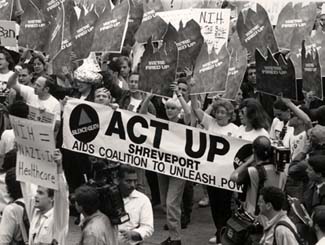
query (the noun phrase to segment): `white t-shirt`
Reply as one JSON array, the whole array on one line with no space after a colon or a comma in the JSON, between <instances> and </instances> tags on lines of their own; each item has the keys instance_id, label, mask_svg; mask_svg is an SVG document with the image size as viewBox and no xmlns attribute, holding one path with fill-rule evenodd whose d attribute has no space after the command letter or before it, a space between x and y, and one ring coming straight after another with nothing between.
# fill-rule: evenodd
<instances>
[{"instance_id":1,"label":"white t-shirt","mask_svg":"<svg viewBox=\"0 0 325 245\"><path fill-rule=\"evenodd\" d=\"M242 139L247 140L252 142L253 141L259 136L265 136L269 138L269 134L264 128L260 129L257 130L253 129L249 131L246 131L246 127L243 125L242 124L234 134L234 138L235 137Z\"/></svg>"},{"instance_id":2,"label":"white t-shirt","mask_svg":"<svg viewBox=\"0 0 325 245\"><path fill-rule=\"evenodd\" d=\"M284 126L284 122L279 120L278 118L274 118L272 122L271 128L270 131L270 138L273 140L279 140L279 136ZM287 128L285 135L282 141L284 146L287 147L289 147L289 138L293 135L294 129L293 127L288 126L288 123L286 124Z\"/></svg>"},{"instance_id":3,"label":"white t-shirt","mask_svg":"<svg viewBox=\"0 0 325 245\"><path fill-rule=\"evenodd\" d=\"M1 155L5 155L8 152L14 148L15 138L14 132L13 129L7 129L9 130L5 130L1 136L0 145L0 153Z\"/></svg>"},{"instance_id":4,"label":"white t-shirt","mask_svg":"<svg viewBox=\"0 0 325 245\"><path fill-rule=\"evenodd\" d=\"M289 144L291 155L291 160L293 160L299 153L304 152L304 148L305 146L308 142L307 134L306 131L304 131L297 135L291 135L291 137L289 139Z\"/></svg>"},{"instance_id":5,"label":"white t-shirt","mask_svg":"<svg viewBox=\"0 0 325 245\"><path fill-rule=\"evenodd\" d=\"M130 99L130 104L128 106L128 110L130 111L137 112L137 110L142 100L136 99L131 96Z\"/></svg>"},{"instance_id":6,"label":"white t-shirt","mask_svg":"<svg viewBox=\"0 0 325 245\"><path fill-rule=\"evenodd\" d=\"M56 120L60 120L61 110L61 106L58 100L51 95L50 95L48 99L44 100L40 100L38 96L34 93L34 88L24 85L20 84L19 87L21 96L25 99L27 104L36 108L38 108L42 110L44 109L46 111L55 115Z\"/></svg>"},{"instance_id":7,"label":"white t-shirt","mask_svg":"<svg viewBox=\"0 0 325 245\"><path fill-rule=\"evenodd\" d=\"M8 90L7 85L9 79L14 72L12 71L7 72L9 73L3 74L0 73L0 95L1 101L4 101L9 92L9 88Z\"/></svg>"},{"instance_id":8,"label":"white t-shirt","mask_svg":"<svg viewBox=\"0 0 325 245\"><path fill-rule=\"evenodd\" d=\"M229 136L233 136L237 129L238 131L238 126L232 123L230 123L225 126L220 126L215 119L211 116L205 113L204 114L203 119L201 123L204 127L207 130L212 133L224 135Z\"/></svg>"}]
</instances>

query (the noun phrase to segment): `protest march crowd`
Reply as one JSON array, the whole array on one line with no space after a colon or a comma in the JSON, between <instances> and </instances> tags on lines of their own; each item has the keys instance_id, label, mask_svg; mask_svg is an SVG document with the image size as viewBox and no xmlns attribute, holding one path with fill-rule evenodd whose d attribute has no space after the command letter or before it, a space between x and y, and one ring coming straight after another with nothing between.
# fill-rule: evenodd
<instances>
[{"instance_id":1,"label":"protest march crowd","mask_svg":"<svg viewBox=\"0 0 325 245\"><path fill-rule=\"evenodd\" d=\"M210 244L237 245L263 244L268 245L325 244L325 40L325 2L295 3L283 1L269 1L264 2L180 0L168 1L104 0L4 0L0 2L1 45L0 56L0 245L33 244L68 244L69 222L71 218L80 227L81 239L72 244L95 245L119 245L144 244L154 233L154 207L160 204L166 215L166 223L163 228L170 234L160 245L181 245L183 231L191 222L195 185L200 185L203 197L198 204L202 207L210 207L216 232L207 240ZM280 4L276 19L267 6ZM10 31L15 34L12 43Z\"/></svg>"}]
</instances>

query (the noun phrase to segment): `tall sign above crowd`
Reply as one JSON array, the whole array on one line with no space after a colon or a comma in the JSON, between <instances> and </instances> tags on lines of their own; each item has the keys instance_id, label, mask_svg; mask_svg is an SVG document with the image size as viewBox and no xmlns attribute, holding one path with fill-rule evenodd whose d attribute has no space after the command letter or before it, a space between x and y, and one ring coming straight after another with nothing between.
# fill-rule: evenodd
<instances>
[{"instance_id":1,"label":"tall sign above crowd","mask_svg":"<svg viewBox=\"0 0 325 245\"><path fill-rule=\"evenodd\" d=\"M319 71L324 78L325 68L325 43L324 33L315 22L322 5L319 1L278 0L268 1L259 0L245 1L234 0L230 1L212 0L150 0L146 1L136 0L124 0L118 1L104 0L27 0L21 2L24 13L21 18L19 45L48 53L52 63L53 71L58 73L72 69L72 60L85 59L92 52L106 52L121 53L123 46L133 50L134 68L139 70L141 78L140 87L143 91L154 93L161 96L171 96L169 86L185 68L191 69L197 81L192 93L223 93L223 98L234 99L242 82L247 64L246 53L250 62L255 60L256 56L261 63L257 64L258 70L258 92L280 95L297 100L297 90L296 79L303 79L303 89L312 91L319 88L319 82L311 84L311 77L317 77L319 81ZM320 68L311 69L310 56L302 56L302 44L305 40L306 51L311 46L316 47ZM0 4L0 14L5 19L12 18L13 1L3 0ZM291 80L282 83L275 90L271 89L274 85L273 80L284 78L285 69ZM266 72L265 67L270 67L264 61L272 62L273 72ZM323 97L322 93L318 95L319 99ZM275 72L281 68L281 73Z\"/></svg>"}]
</instances>

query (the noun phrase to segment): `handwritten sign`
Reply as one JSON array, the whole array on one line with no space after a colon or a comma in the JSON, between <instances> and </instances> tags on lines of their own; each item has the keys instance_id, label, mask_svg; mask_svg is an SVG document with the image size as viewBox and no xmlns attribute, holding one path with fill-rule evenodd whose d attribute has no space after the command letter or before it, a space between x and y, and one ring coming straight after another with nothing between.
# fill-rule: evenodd
<instances>
[{"instance_id":1,"label":"handwritten sign","mask_svg":"<svg viewBox=\"0 0 325 245\"><path fill-rule=\"evenodd\" d=\"M49 123L54 125L55 119L54 121L55 117L54 114L48 113L50 112L43 111L38 108L36 108L32 106L28 105L29 107L29 112L28 119L45 123Z\"/></svg>"},{"instance_id":2,"label":"handwritten sign","mask_svg":"<svg viewBox=\"0 0 325 245\"><path fill-rule=\"evenodd\" d=\"M57 166L53 159L53 153L55 149L55 143L53 130L51 124L10 116L11 124L13 128L17 145L17 161L16 170L17 180L31 183L53 189L58 189L58 185Z\"/></svg>"},{"instance_id":3,"label":"handwritten sign","mask_svg":"<svg viewBox=\"0 0 325 245\"><path fill-rule=\"evenodd\" d=\"M8 21L0 20L0 42L2 46L15 47L17 47L17 41L16 26L16 22L12 21Z\"/></svg>"}]
</instances>

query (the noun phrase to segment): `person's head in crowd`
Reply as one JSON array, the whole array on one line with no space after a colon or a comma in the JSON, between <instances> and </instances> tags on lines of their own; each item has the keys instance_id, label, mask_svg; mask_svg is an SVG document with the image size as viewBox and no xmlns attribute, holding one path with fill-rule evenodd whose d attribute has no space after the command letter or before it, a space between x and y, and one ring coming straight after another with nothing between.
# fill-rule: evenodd
<instances>
[{"instance_id":1,"label":"person's head in crowd","mask_svg":"<svg viewBox=\"0 0 325 245\"><path fill-rule=\"evenodd\" d=\"M29 108L28 106L25 102L21 101L15 101L14 103L9 106L9 114L18 117L23 118L27 118L29 113Z\"/></svg>"},{"instance_id":2,"label":"person's head in crowd","mask_svg":"<svg viewBox=\"0 0 325 245\"><path fill-rule=\"evenodd\" d=\"M46 75L40 75L36 80L34 84L34 93L40 98L44 98L48 96L51 92L53 89L54 85L54 81L50 76Z\"/></svg>"},{"instance_id":3,"label":"person's head in crowd","mask_svg":"<svg viewBox=\"0 0 325 245\"><path fill-rule=\"evenodd\" d=\"M319 18L319 23L322 31L325 32L325 5L323 2L322 6L321 11Z\"/></svg>"},{"instance_id":4,"label":"person's head in crowd","mask_svg":"<svg viewBox=\"0 0 325 245\"><path fill-rule=\"evenodd\" d=\"M75 206L77 211L85 216L90 216L96 212L99 208L100 204L99 195L97 191L94 187L93 187L85 185L78 187L75 191L74 195L75 201Z\"/></svg>"},{"instance_id":5,"label":"person's head in crowd","mask_svg":"<svg viewBox=\"0 0 325 245\"><path fill-rule=\"evenodd\" d=\"M265 162L271 160L272 154L272 150L271 141L265 136L259 136L253 141L252 145L253 153L255 162Z\"/></svg>"},{"instance_id":6,"label":"person's head in crowd","mask_svg":"<svg viewBox=\"0 0 325 245\"><path fill-rule=\"evenodd\" d=\"M325 126L323 126L318 124L312 128L309 132L310 141L313 149L322 149L325 145Z\"/></svg>"},{"instance_id":7,"label":"person's head in crowd","mask_svg":"<svg viewBox=\"0 0 325 245\"><path fill-rule=\"evenodd\" d=\"M122 56L117 59L117 63L119 71L119 76L125 79L126 80L128 79L131 72L131 68L132 66L131 61L128 57L124 56Z\"/></svg>"},{"instance_id":8,"label":"person's head in crowd","mask_svg":"<svg viewBox=\"0 0 325 245\"><path fill-rule=\"evenodd\" d=\"M108 90L104 87L98 87L95 91L94 102L99 104L108 105L112 102L112 97L110 91Z\"/></svg>"},{"instance_id":9,"label":"person's head in crowd","mask_svg":"<svg viewBox=\"0 0 325 245\"><path fill-rule=\"evenodd\" d=\"M290 118L288 126L295 128L299 128L301 127L302 129L305 128L305 122L296 115L292 113L291 114L291 118ZM298 108L302 109L301 110L309 116L310 114L309 110L305 107L302 106Z\"/></svg>"},{"instance_id":10,"label":"person's head in crowd","mask_svg":"<svg viewBox=\"0 0 325 245\"><path fill-rule=\"evenodd\" d=\"M278 118L280 121L287 122L289 121L291 116L291 112L289 108L286 105L281 99L277 99L273 104L273 107L274 117Z\"/></svg>"},{"instance_id":11,"label":"person's head in crowd","mask_svg":"<svg viewBox=\"0 0 325 245\"><path fill-rule=\"evenodd\" d=\"M7 50L1 49L0 50L0 73L4 74L9 72L9 70L13 70L15 64L13 59L11 55Z\"/></svg>"},{"instance_id":12,"label":"person's head in crowd","mask_svg":"<svg viewBox=\"0 0 325 245\"><path fill-rule=\"evenodd\" d=\"M178 120L178 116L181 111L182 106L178 100L179 99L174 98L169 98L165 104L165 108L167 117L170 121L176 121Z\"/></svg>"},{"instance_id":13,"label":"person's head in crowd","mask_svg":"<svg viewBox=\"0 0 325 245\"><path fill-rule=\"evenodd\" d=\"M139 79L140 77L138 73L131 73L129 77L128 84L130 92L136 92L138 91L139 83Z\"/></svg>"},{"instance_id":14,"label":"person's head in crowd","mask_svg":"<svg viewBox=\"0 0 325 245\"><path fill-rule=\"evenodd\" d=\"M18 80L20 84L27 85L31 86L32 85L33 73L33 68L30 64L26 64L26 63L21 65L22 68L20 72L19 73Z\"/></svg>"},{"instance_id":15,"label":"person's head in crowd","mask_svg":"<svg viewBox=\"0 0 325 245\"><path fill-rule=\"evenodd\" d=\"M243 98L243 93L242 89L239 89L239 90L236 95L235 100L235 101L238 105L242 102Z\"/></svg>"},{"instance_id":16,"label":"person's head in crowd","mask_svg":"<svg viewBox=\"0 0 325 245\"><path fill-rule=\"evenodd\" d=\"M78 92L82 95L89 95L93 88L94 87L98 85L102 80L103 76L99 73L89 68L88 68L84 65L83 65L79 67L74 71L74 79L77 85Z\"/></svg>"},{"instance_id":17,"label":"person's head in crowd","mask_svg":"<svg viewBox=\"0 0 325 245\"><path fill-rule=\"evenodd\" d=\"M316 235L319 241L323 236L324 238L325 234L325 205L319 205L321 206L316 206L314 209L314 213L312 217L313 221L313 227L315 231Z\"/></svg>"},{"instance_id":18,"label":"person's head in crowd","mask_svg":"<svg viewBox=\"0 0 325 245\"><path fill-rule=\"evenodd\" d=\"M258 201L258 205L260 212L260 214L265 216L270 220L279 212L281 211L284 205L286 199L285 198L285 194L281 189L276 187L271 186L269 187L265 187L261 190Z\"/></svg>"},{"instance_id":19,"label":"person's head in crowd","mask_svg":"<svg viewBox=\"0 0 325 245\"><path fill-rule=\"evenodd\" d=\"M325 156L323 155L314 155L316 156L312 156L307 160L308 164L307 172L309 179L319 183L323 182L325 179Z\"/></svg>"},{"instance_id":20,"label":"person's head in crowd","mask_svg":"<svg viewBox=\"0 0 325 245\"><path fill-rule=\"evenodd\" d=\"M121 164L119 168L118 176L119 180L119 188L121 193L123 197L128 197L136 188L138 180L137 175L135 168L125 164Z\"/></svg>"},{"instance_id":21,"label":"person's head in crowd","mask_svg":"<svg viewBox=\"0 0 325 245\"><path fill-rule=\"evenodd\" d=\"M256 84L256 64L255 62L251 62L248 66L247 71L247 81L252 84Z\"/></svg>"},{"instance_id":22,"label":"person's head in crowd","mask_svg":"<svg viewBox=\"0 0 325 245\"><path fill-rule=\"evenodd\" d=\"M5 180L7 191L9 195L13 200L18 200L16 199L22 198L22 193L19 180L18 182L16 176L16 168L14 167L12 168L10 168L7 172L6 170Z\"/></svg>"},{"instance_id":23,"label":"person's head in crowd","mask_svg":"<svg viewBox=\"0 0 325 245\"><path fill-rule=\"evenodd\" d=\"M46 188L42 186L38 186L35 197L34 196L35 204L35 208L39 209L42 212L40 213L45 213L50 210L53 206L54 202L54 190L52 189Z\"/></svg>"},{"instance_id":24,"label":"person's head in crowd","mask_svg":"<svg viewBox=\"0 0 325 245\"><path fill-rule=\"evenodd\" d=\"M225 126L229 124L232 119L234 111L234 108L231 102L230 101L221 99L218 99L212 103L212 107L211 116L212 114L215 118L219 126Z\"/></svg>"},{"instance_id":25,"label":"person's head in crowd","mask_svg":"<svg viewBox=\"0 0 325 245\"><path fill-rule=\"evenodd\" d=\"M182 77L177 80L177 84L178 92L182 94L182 95L185 100L186 101L190 100L189 99L190 88L187 82L186 77Z\"/></svg>"},{"instance_id":26,"label":"person's head in crowd","mask_svg":"<svg viewBox=\"0 0 325 245\"><path fill-rule=\"evenodd\" d=\"M30 61L30 64L32 64L34 71L35 74L37 75L41 75L46 73L46 62L44 58L44 57L38 54L33 54L33 56Z\"/></svg>"},{"instance_id":27,"label":"person's head in crowd","mask_svg":"<svg viewBox=\"0 0 325 245\"><path fill-rule=\"evenodd\" d=\"M261 104L255 99L251 98L246 98L248 99L243 100L239 108L239 115L241 122L242 125L246 126L246 128L258 130L263 128L267 130L269 129L269 125L268 116L264 110Z\"/></svg>"}]
</instances>

